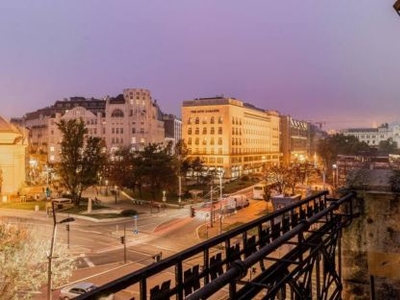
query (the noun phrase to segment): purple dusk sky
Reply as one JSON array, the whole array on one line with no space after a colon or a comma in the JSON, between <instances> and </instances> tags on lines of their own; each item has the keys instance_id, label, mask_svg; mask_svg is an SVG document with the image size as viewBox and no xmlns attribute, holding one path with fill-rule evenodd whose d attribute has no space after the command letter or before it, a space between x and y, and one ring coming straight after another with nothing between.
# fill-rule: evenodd
<instances>
[{"instance_id":1,"label":"purple dusk sky","mask_svg":"<svg viewBox=\"0 0 400 300\"><path fill-rule=\"evenodd\" d=\"M365 127L386 122L400 121L400 64L398 60L400 52L400 18L392 7L394 0L331 1L307 0L270 1L264 0L115 0L111 1L87 0L41 0L27 1L1 0L0 5L0 83L1 115L7 118L22 116L26 113L51 105L57 100L74 96L94 97L117 96L125 88L145 88L150 90L164 112L179 115L182 100L219 95L234 97L262 108L275 110L299 119L326 122L324 129L343 127Z\"/></svg>"}]
</instances>

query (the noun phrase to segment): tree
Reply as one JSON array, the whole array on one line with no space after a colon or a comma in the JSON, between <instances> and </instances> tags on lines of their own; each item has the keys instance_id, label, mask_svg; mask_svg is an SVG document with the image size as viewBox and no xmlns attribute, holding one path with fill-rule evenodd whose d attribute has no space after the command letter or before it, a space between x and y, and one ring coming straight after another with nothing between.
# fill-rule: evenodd
<instances>
[{"instance_id":1,"label":"tree","mask_svg":"<svg viewBox=\"0 0 400 300\"><path fill-rule=\"evenodd\" d=\"M111 181L116 185L121 187L125 187L134 190L136 186L136 182L134 170L134 163L135 153L129 148L120 149L114 153L114 159L109 162L109 176Z\"/></svg>"},{"instance_id":2,"label":"tree","mask_svg":"<svg viewBox=\"0 0 400 300\"><path fill-rule=\"evenodd\" d=\"M398 146L396 141L392 141L394 140L391 138L387 139L389 140L384 141L380 141L379 145L378 146L378 150L382 152L389 153L397 153L398 151Z\"/></svg>"},{"instance_id":3,"label":"tree","mask_svg":"<svg viewBox=\"0 0 400 300\"><path fill-rule=\"evenodd\" d=\"M190 169L192 170L193 174L196 178L196 182L198 185L200 180L205 181L203 177L204 177L205 172L204 172L206 168L203 162L200 158L201 157L197 157L195 158L190 160L189 165L190 163Z\"/></svg>"},{"instance_id":4,"label":"tree","mask_svg":"<svg viewBox=\"0 0 400 300\"><path fill-rule=\"evenodd\" d=\"M105 156L102 151L103 147L103 141L98 137L87 136L88 131L82 119L70 119L69 121L61 120L57 125L63 136L61 144L60 162L56 165L56 169L61 179L62 184L66 187L71 194L73 202L77 207L80 203L82 191L92 185L97 183L97 177L99 171L105 162Z\"/></svg>"},{"instance_id":5,"label":"tree","mask_svg":"<svg viewBox=\"0 0 400 300\"><path fill-rule=\"evenodd\" d=\"M141 151L137 151L134 161L135 168L134 169L134 175L136 179L141 185L145 183L150 187L153 199L156 199L163 189L167 189L171 190L177 180L176 171L172 162L173 156L172 156L170 147L164 145L160 143L150 143Z\"/></svg>"},{"instance_id":6,"label":"tree","mask_svg":"<svg viewBox=\"0 0 400 300\"><path fill-rule=\"evenodd\" d=\"M0 291L1 299L30 299L33 292L37 292L40 287L44 286L47 282L47 268L48 260L45 253L49 250L49 243L45 243L35 234L29 229L28 225L18 224L10 224L2 223L0 226L0 263L2 267L0 274ZM67 283L75 266L73 257L67 254L66 247L62 245L58 245L52 255L58 259L53 259L52 270L52 277L53 283L57 286Z\"/></svg>"},{"instance_id":7,"label":"tree","mask_svg":"<svg viewBox=\"0 0 400 300\"><path fill-rule=\"evenodd\" d=\"M364 142L360 142L356 137L352 136L346 136L342 134L337 134L326 137L325 139L320 140L317 148L319 156L321 157L324 162L324 165L329 169L336 162L338 154L347 155L356 155L364 152L369 152L369 146Z\"/></svg>"},{"instance_id":8,"label":"tree","mask_svg":"<svg viewBox=\"0 0 400 300\"><path fill-rule=\"evenodd\" d=\"M275 183L279 193L281 194L285 192L288 183L289 169L288 167L281 165L276 165L269 167L266 171L267 177L269 182L273 182Z\"/></svg>"}]
</instances>

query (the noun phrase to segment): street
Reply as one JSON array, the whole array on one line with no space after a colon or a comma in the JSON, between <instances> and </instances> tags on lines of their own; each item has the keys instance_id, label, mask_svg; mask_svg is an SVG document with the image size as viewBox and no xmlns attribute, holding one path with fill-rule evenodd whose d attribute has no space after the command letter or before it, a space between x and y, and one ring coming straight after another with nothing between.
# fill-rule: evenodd
<instances>
[{"instance_id":1,"label":"street","mask_svg":"<svg viewBox=\"0 0 400 300\"><path fill-rule=\"evenodd\" d=\"M126 218L99 220L74 216L75 221L70 223L68 232L65 225L59 225L57 231L56 247L62 244L66 245L70 252L77 258L77 268L73 273L70 283L81 281L88 281L101 285L129 273L154 263L157 255L164 259L202 241L198 234L198 229L205 225L204 220L199 218L191 218L189 208L168 208L155 212L150 213L148 208L143 207L120 201L119 206L128 205L139 211L138 219ZM3 221L25 223L30 225L38 237L50 242L53 225L53 218L47 216L45 212L0 209L0 215ZM250 206L242 209L230 216L226 216L223 220L224 225L231 223L243 223L258 217L260 213L266 209L266 201L250 200ZM216 222L213 227L209 227L208 238L217 235L221 230ZM69 215L58 213L57 220L61 220ZM57 291L62 287L55 287L54 300L57 296ZM121 241L121 237L125 237L125 248ZM37 299L44 299L39 295ZM127 294L132 295L132 291Z\"/></svg>"}]
</instances>

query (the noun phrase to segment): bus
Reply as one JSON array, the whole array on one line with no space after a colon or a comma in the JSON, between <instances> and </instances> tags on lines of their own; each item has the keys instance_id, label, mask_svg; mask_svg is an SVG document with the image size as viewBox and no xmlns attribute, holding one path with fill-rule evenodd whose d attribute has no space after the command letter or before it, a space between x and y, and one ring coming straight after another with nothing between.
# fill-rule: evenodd
<instances>
[{"instance_id":1,"label":"bus","mask_svg":"<svg viewBox=\"0 0 400 300\"><path fill-rule=\"evenodd\" d=\"M256 199L263 200L265 199L266 189L267 185L264 183L260 183L253 186L253 197L251 198Z\"/></svg>"}]
</instances>

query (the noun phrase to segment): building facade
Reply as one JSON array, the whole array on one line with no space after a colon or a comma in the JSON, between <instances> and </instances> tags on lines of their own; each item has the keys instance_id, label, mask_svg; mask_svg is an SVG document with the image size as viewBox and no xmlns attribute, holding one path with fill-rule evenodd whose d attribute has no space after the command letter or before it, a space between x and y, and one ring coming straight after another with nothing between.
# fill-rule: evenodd
<instances>
[{"instance_id":1,"label":"building facade","mask_svg":"<svg viewBox=\"0 0 400 300\"><path fill-rule=\"evenodd\" d=\"M89 135L99 137L104 140L108 151L112 155L117 149L130 148L134 150L140 150L150 143L165 143L165 132L163 119L163 115L156 101L152 99L150 91L145 89L125 89L122 94L115 97L108 97L103 100L91 98L74 97L58 101L52 106L35 112L26 114L23 121L24 126L30 130L30 135L29 135L31 147L30 152L37 154L41 153L47 156L43 160L51 163L58 161L59 146L62 136L57 127L57 123L62 119L74 119L81 118L85 123Z\"/></svg>"},{"instance_id":2,"label":"building facade","mask_svg":"<svg viewBox=\"0 0 400 300\"><path fill-rule=\"evenodd\" d=\"M237 178L243 175L260 173L269 164L279 164L280 156L280 144L279 135L280 129L279 114L275 111L268 111L257 108L234 98L215 97L213 98L203 98L184 101L182 105L182 137L187 145L190 159L199 157L207 168L223 170L225 178Z\"/></svg>"},{"instance_id":3,"label":"building facade","mask_svg":"<svg viewBox=\"0 0 400 300\"><path fill-rule=\"evenodd\" d=\"M389 126L388 124L384 124L379 127L375 128L352 128L346 129L341 131L342 134L346 136L353 136L357 138L361 142L365 142L369 147L374 148L378 148L380 141L386 141L390 138L396 141L400 142L400 135L399 137L400 126L398 125Z\"/></svg>"},{"instance_id":4,"label":"building facade","mask_svg":"<svg viewBox=\"0 0 400 300\"><path fill-rule=\"evenodd\" d=\"M163 115L163 119L165 131L165 140L167 143L170 142L172 143L172 150L174 151L175 146L181 139L182 141L182 121L175 116L176 115L169 114L167 115Z\"/></svg>"},{"instance_id":5,"label":"building facade","mask_svg":"<svg viewBox=\"0 0 400 300\"><path fill-rule=\"evenodd\" d=\"M311 138L310 123L306 121L297 120L289 116L281 116L281 150L283 157L282 162L287 165L293 162L297 162L310 161L313 159L312 155L310 151L311 147Z\"/></svg>"},{"instance_id":6,"label":"building facade","mask_svg":"<svg viewBox=\"0 0 400 300\"><path fill-rule=\"evenodd\" d=\"M25 131L15 126L0 116L0 194L4 196L15 194L23 187L26 177L26 149L28 144L27 139L27 135Z\"/></svg>"}]
</instances>

